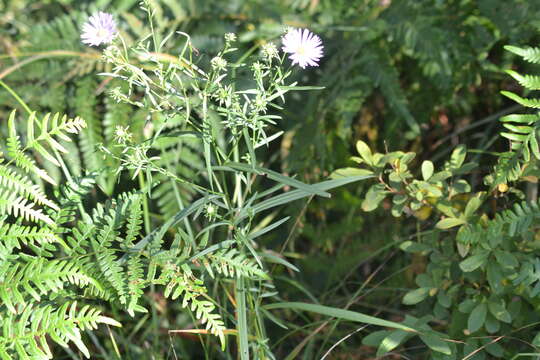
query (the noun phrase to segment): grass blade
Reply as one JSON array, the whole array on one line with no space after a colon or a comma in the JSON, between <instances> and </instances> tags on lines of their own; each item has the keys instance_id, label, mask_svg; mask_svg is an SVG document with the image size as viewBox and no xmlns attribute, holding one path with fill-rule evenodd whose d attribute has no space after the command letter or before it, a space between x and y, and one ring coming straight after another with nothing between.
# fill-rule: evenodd
<instances>
[{"instance_id":1,"label":"grass blade","mask_svg":"<svg viewBox=\"0 0 540 360\"><path fill-rule=\"evenodd\" d=\"M410 327L395 322L382 319L360 313L322 305L298 302L284 302L280 303L275 303L264 306L265 310L278 309L292 309L317 313L331 317L357 322L374 325L399 329L410 332L418 332L418 331Z\"/></svg>"}]
</instances>

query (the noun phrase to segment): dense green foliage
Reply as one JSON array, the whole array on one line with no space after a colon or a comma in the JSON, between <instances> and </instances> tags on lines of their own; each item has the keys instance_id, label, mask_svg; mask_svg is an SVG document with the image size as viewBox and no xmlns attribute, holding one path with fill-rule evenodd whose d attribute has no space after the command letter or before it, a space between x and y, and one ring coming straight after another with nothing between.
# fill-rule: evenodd
<instances>
[{"instance_id":1,"label":"dense green foliage","mask_svg":"<svg viewBox=\"0 0 540 360\"><path fill-rule=\"evenodd\" d=\"M422 359L510 359L540 352L538 225L540 206L537 198L539 103L533 92L540 89L539 52L540 2L522 0L357 0L196 0L159 0L34 1L4 0L0 5L0 286L0 358L115 358L368 359L387 357ZM285 26L308 27L322 37L326 52L320 67L302 71L265 55L264 45L278 43ZM114 14L128 51L88 47L80 42L80 28L90 15L100 9ZM215 55L225 58L228 65L216 67ZM236 33L237 41L226 40L225 33Z\"/></svg>"}]
</instances>

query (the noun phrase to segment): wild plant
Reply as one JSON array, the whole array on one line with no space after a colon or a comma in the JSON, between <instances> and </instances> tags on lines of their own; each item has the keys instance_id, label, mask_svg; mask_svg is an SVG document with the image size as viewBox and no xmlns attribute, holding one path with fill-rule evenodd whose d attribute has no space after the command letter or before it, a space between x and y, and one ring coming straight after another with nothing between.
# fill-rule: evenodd
<instances>
[{"instance_id":1,"label":"wild plant","mask_svg":"<svg viewBox=\"0 0 540 360\"><path fill-rule=\"evenodd\" d=\"M132 317L150 310L143 303L145 291L158 292L178 303L191 315L194 328L185 332L216 335L223 351L229 343L228 334L236 337L240 359L273 358L266 336L265 322L278 322L268 306L292 308L299 305L279 305L280 297L271 277L276 265L299 271L280 253L267 249L259 239L287 221L288 217L277 219L279 207L297 199L315 196L330 197L328 190L366 177L354 177L309 185L264 167L257 157L284 133L279 130L280 113L288 92L317 89L288 81L296 67L287 65L288 61L273 42L267 42L255 56L236 54L234 33L224 34L225 47L209 60L199 57L188 34L173 31L162 39L155 31L128 47L112 14L97 12L82 28L81 41L90 46L101 47L106 70L99 75L116 85L108 90L111 100L135 109L145 116L111 118L104 120L116 123L106 142L94 144L98 134L82 118L34 112L6 83L2 82L28 114L12 112L8 121L9 130L0 160L0 312L0 358L53 358L57 352L51 341L71 352L69 342L87 358L91 353L81 333L101 325L122 326L110 312L124 311ZM317 66L323 51L321 39L306 29L288 29L283 38L283 52L299 67ZM160 49L174 36L185 40L175 56L165 56ZM69 160L70 149L82 148L83 163ZM148 0L141 3L152 29L154 13ZM203 341L207 352L218 352L207 335ZM82 134L77 140L71 135Z\"/></svg>"},{"instance_id":2,"label":"wild plant","mask_svg":"<svg viewBox=\"0 0 540 360\"><path fill-rule=\"evenodd\" d=\"M397 151L380 153L372 151L364 141L357 141L356 148L359 155L351 159L362 167L341 168L333 174L334 178L356 175L373 176L373 182L365 194L362 204L363 211L370 212L384 205L393 216L403 221L408 218L417 220L416 230L411 238L400 242L399 246L404 252L416 254L425 268L415 279L417 287L405 293L402 299L403 305L416 305L417 316L407 315L404 323L416 328L433 325L442 333L437 339L422 339L429 348L432 359L476 359L495 358L514 359L524 356L536 356L540 342L538 307L540 262L538 256L538 223L540 208L535 190L538 180L538 164L540 149L538 143L539 109L540 105L538 98L522 96L510 91L502 91L503 95L517 102L528 112L500 117L503 130L501 136L510 141L507 151L495 153L494 167L483 177L483 184L471 185L470 176L478 172L478 163L465 161L469 152L464 145L457 146L447 161L437 170L431 160L425 160L420 164L415 164L416 153ZM413 338L416 334L398 329L376 331L365 337L364 343L378 348L377 355L382 356ZM540 79L537 75L523 74L514 70L506 71L528 91L540 90ZM507 46L506 49L532 64L540 64L540 49Z\"/></svg>"}]
</instances>

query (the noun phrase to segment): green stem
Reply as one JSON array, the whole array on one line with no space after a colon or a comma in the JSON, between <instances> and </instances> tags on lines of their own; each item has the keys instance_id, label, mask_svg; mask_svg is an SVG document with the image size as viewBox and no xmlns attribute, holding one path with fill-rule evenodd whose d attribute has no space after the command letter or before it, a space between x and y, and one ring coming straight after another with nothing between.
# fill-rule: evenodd
<instances>
[{"instance_id":1,"label":"green stem","mask_svg":"<svg viewBox=\"0 0 540 360\"><path fill-rule=\"evenodd\" d=\"M30 115L32 112L32 111L29 107L19 96L14 90L1 80L0 81L0 85L6 89L21 105Z\"/></svg>"},{"instance_id":2,"label":"green stem","mask_svg":"<svg viewBox=\"0 0 540 360\"><path fill-rule=\"evenodd\" d=\"M146 195L146 187L144 177L144 175L140 172L138 175L140 189L144 192L143 206L144 218L144 224L146 235L150 234L151 231L149 210L148 199Z\"/></svg>"}]
</instances>

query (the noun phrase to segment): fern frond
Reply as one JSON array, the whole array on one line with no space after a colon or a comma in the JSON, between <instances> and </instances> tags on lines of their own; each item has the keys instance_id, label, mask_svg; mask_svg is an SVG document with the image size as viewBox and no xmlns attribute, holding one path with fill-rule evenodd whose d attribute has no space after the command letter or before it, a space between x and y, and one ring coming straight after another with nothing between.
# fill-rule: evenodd
<instances>
[{"instance_id":1,"label":"fern frond","mask_svg":"<svg viewBox=\"0 0 540 360\"><path fill-rule=\"evenodd\" d=\"M269 279L268 275L263 271L255 261L249 259L244 255L240 253L237 249L229 249L231 250L222 251L214 253L208 256L208 263L207 268L210 267L215 268L216 271L221 274L228 277L242 277L252 278L254 277L264 279Z\"/></svg>"},{"instance_id":2,"label":"fern frond","mask_svg":"<svg viewBox=\"0 0 540 360\"><path fill-rule=\"evenodd\" d=\"M6 244L10 244L14 247L18 248L22 245L50 243L63 243L63 241L56 233L56 232L47 227L24 226L16 224L3 224L0 221L0 240Z\"/></svg>"},{"instance_id":3,"label":"fern frond","mask_svg":"<svg viewBox=\"0 0 540 360\"><path fill-rule=\"evenodd\" d=\"M511 147L512 151L510 156L502 155L499 158L499 162L495 168L496 184L504 183L509 179L516 180L520 177L521 167L518 157L522 157L525 164L531 160L531 152L536 159L540 160L540 148L538 138L538 131L540 127L540 116L537 114L513 114L500 119L506 129L510 130L510 132L502 132L501 135L511 141ZM530 90L536 90L540 89L540 76L528 75L522 75L515 71L507 69L507 73L517 80L521 85ZM507 91L500 91L503 95L515 101L519 104L526 107L536 109L540 109L540 99L532 98L524 98L514 93ZM523 49L507 45L506 49L521 56L528 61L540 63L540 49Z\"/></svg>"},{"instance_id":4,"label":"fern frond","mask_svg":"<svg viewBox=\"0 0 540 360\"><path fill-rule=\"evenodd\" d=\"M143 312L142 308L136 306L137 299L142 295L143 284L138 284L143 274L143 267L138 253L127 260L127 273L123 267L123 263L116 254L117 250L113 245L119 241L120 248L125 250L140 234L142 220L141 199L141 194L123 194L115 200L109 203L105 207L100 205L94 210L92 226L86 225L78 226L84 231L85 235L78 231L73 232L76 238L84 237L83 241L88 242L93 251L97 265L94 270L97 274L96 278L104 285L106 292L118 299L121 304L127 304L129 299L128 311L132 314L134 310ZM119 232L125 222L128 218L125 240L120 239ZM96 265L90 261L87 266L92 267Z\"/></svg>"},{"instance_id":5,"label":"fern frond","mask_svg":"<svg viewBox=\"0 0 540 360\"><path fill-rule=\"evenodd\" d=\"M15 111L12 111L8 120L8 129L9 133L7 141L7 154L16 165L18 167L27 172L33 173L44 180L56 186L56 181L50 177L46 171L38 167L33 159L26 155L23 149L15 129Z\"/></svg>"},{"instance_id":6,"label":"fern frond","mask_svg":"<svg viewBox=\"0 0 540 360\"><path fill-rule=\"evenodd\" d=\"M496 186L500 184L505 184L519 179L522 173L522 166L519 160L519 153L505 152L507 153L502 153L499 157L498 162L495 166L493 172L494 180L492 186Z\"/></svg>"},{"instance_id":7,"label":"fern frond","mask_svg":"<svg viewBox=\"0 0 540 360\"><path fill-rule=\"evenodd\" d=\"M144 268L141 257L138 253L134 255L129 257L126 264L127 270L127 275L128 281L127 285L128 289L129 300L127 308L128 313L133 317L135 312L146 312L146 309L143 307L138 305L138 301L144 292L143 290L147 283L144 279Z\"/></svg>"},{"instance_id":8,"label":"fern frond","mask_svg":"<svg viewBox=\"0 0 540 360\"><path fill-rule=\"evenodd\" d=\"M140 195L134 195L130 200L129 212L129 216L127 222L127 226L125 239L122 244L122 248L128 249L132 247L135 240L141 235L141 231L143 219L142 204L142 200Z\"/></svg>"},{"instance_id":9,"label":"fern frond","mask_svg":"<svg viewBox=\"0 0 540 360\"><path fill-rule=\"evenodd\" d=\"M501 91L501 95L502 94L515 101L521 105L527 107L538 109L540 109L540 99L531 99L523 98L520 96L511 92L507 91Z\"/></svg>"},{"instance_id":10,"label":"fern frond","mask_svg":"<svg viewBox=\"0 0 540 360\"><path fill-rule=\"evenodd\" d=\"M146 311L136 303L142 294L147 282L142 280L144 276L144 267L140 253L126 254L124 259L119 259L118 250L127 251L130 246L140 235L142 221L141 194L134 194L123 194L116 199L105 204L105 206L98 204L93 213L92 218L77 222L76 226L72 228L71 234L66 238L70 248L67 252L72 256L92 254L92 256L83 256L80 260L85 271L96 280L96 286L90 286L85 291L86 295L107 299L115 298L120 304L127 305L128 312L133 315L135 311ZM120 234L127 220L124 239L121 239Z\"/></svg>"},{"instance_id":11,"label":"fern frond","mask_svg":"<svg viewBox=\"0 0 540 360\"><path fill-rule=\"evenodd\" d=\"M63 289L68 284L75 285L80 288L83 288L90 284L95 284L94 280L89 276L73 261L48 260L43 258L34 258L24 265L17 263L10 267L7 272L3 274L0 284L0 299L12 313L17 313L16 308L19 305L25 305L31 301L29 297L38 302L41 301L42 296L51 296Z\"/></svg>"},{"instance_id":12,"label":"fern frond","mask_svg":"<svg viewBox=\"0 0 540 360\"><path fill-rule=\"evenodd\" d=\"M126 304L126 298L127 290L126 283L123 277L123 272L114 250L111 246L113 242L119 240L119 235L118 230L123 219L120 212L110 213L94 216L94 224L97 224L96 229L95 238L90 241L91 246L95 254L96 261L100 271L102 280L108 282L115 291L118 298L122 304ZM104 210L98 209L97 214Z\"/></svg>"},{"instance_id":13,"label":"fern frond","mask_svg":"<svg viewBox=\"0 0 540 360\"><path fill-rule=\"evenodd\" d=\"M540 48L530 47L526 48L522 48L508 45L503 48L515 54L520 56L525 60L532 63L536 64L540 64Z\"/></svg>"},{"instance_id":14,"label":"fern frond","mask_svg":"<svg viewBox=\"0 0 540 360\"><path fill-rule=\"evenodd\" d=\"M27 172L31 172L52 184L56 186L56 182L43 170L36 166L34 160L24 153L28 150L33 150L37 152L50 162L59 167L60 165L57 159L46 149L45 145L50 146L53 150L66 153L68 151L53 137L57 137L65 141L71 141L67 133L77 133L86 126L85 121L78 117L72 119L65 116L61 117L58 113L51 117L51 114L46 114L40 122L36 123L36 116L34 111L27 120L26 135L27 141L23 149L16 131L15 122L15 110L13 110L10 115L8 122L7 154L17 166ZM35 137L36 130L38 130L39 136Z\"/></svg>"},{"instance_id":15,"label":"fern frond","mask_svg":"<svg viewBox=\"0 0 540 360\"><path fill-rule=\"evenodd\" d=\"M74 100L74 110L87 121L87 127L85 131L80 134L80 149L84 160L85 168L89 171L97 171L103 167L101 156L96 152L97 145L103 142L103 133L101 121L96 117L95 109L97 105L94 93L97 85L93 77L87 76L82 79L77 81L77 88Z\"/></svg>"},{"instance_id":16,"label":"fern frond","mask_svg":"<svg viewBox=\"0 0 540 360\"><path fill-rule=\"evenodd\" d=\"M49 200L38 185L32 183L30 179L1 164L0 165L0 191L3 187L7 191L11 190L34 202L39 205L45 205L57 211L61 209L51 200Z\"/></svg>"},{"instance_id":17,"label":"fern frond","mask_svg":"<svg viewBox=\"0 0 540 360\"><path fill-rule=\"evenodd\" d=\"M70 229L70 234L67 238L67 242L70 247L67 251L67 256L85 255L90 247L90 239L93 237L96 230L96 226L92 222L87 223L83 221L79 221L74 227Z\"/></svg>"},{"instance_id":18,"label":"fern frond","mask_svg":"<svg viewBox=\"0 0 540 360\"><path fill-rule=\"evenodd\" d=\"M96 173L91 173L83 177L72 178L72 181L62 185L59 191L56 195L60 198L59 205L60 203L60 209L54 217L55 221L58 225L68 223L66 222L74 221L79 210L78 206L83 202L83 200L93 188L96 182Z\"/></svg>"},{"instance_id":19,"label":"fern frond","mask_svg":"<svg viewBox=\"0 0 540 360\"><path fill-rule=\"evenodd\" d=\"M63 153L67 153L67 150L58 142L52 136L56 136L65 141L70 141L70 138L65 133L76 133L86 126L86 123L81 118L69 119L64 115L59 122L60 114L56 114L52 117L50 127L49 126L50 113L46 114L37 126L40 132L38 138L34 137L34 128L35 112L33 112L27 121L27 141L26 148L35 150L52 163L59 167L60 165L59 161L40 143L42 142L46 143L53 149Z\"/></svg>"},{"instance_id":20,"label":"fern frond","mask_svg":"<svg viewBox=\"0 0 540 360\"><path fill-rule=\"evenodd\" d=\"M540 78L539 76L529 75L522 75L512 70L506 70L506 72L519 82L519 84L526 88L530 90L539 90L540 88Z\"/></svg>"},{"instance_id":21,"label":"fern frond","mask_svg":"<svg viewBox=\"0 0 540 360\"><path fill-rule=\"evenodd\" d=\"M19 196L15 193L11 193L6 190L0 192L0 213L11 215L15 217L19 216L24 219L30 221L41 221L54 228L56 225L48 215L44 214L42 210L34 208L31 202L23 197Z\"/></svg>"},{"instance_id":22,"label":"fern frond","mask_svg":"<svg viewBox=\"0 0 540 360\"><path fill-rule=\"evenodd\" d=\"M119 263L114 249L101 246L96 240L92 240L91 243L96 256L96 260L97 264L93 264L93 266L98 265L101 277L101 281L104 281L109 284L109 288L115 289L115 297L117 297L121 304L126 304L128 291L127 286L127 282L124 277L125 275L123 270Z\"/></svg>"},{"instance_id":23,"label":"fern frond","mask_svg":"<svg viewBox=\"0 0 540 360\"><path fill-rule=\"evenodd\" d=\"M36 124L40 132L39 136L35 139L34 134L34 128L35 112L33 112L27 121L27 148L33 148L40 142L46 142L53 148L61 152L65 153L68 151L53 138L53 135L65 141L72 141L67 134L76 134L86 127L86 123L81 117L69 118L64 114L61 118L59 113L54 114L51 119L51 114L49 113L44 116L40 123Z\"/></svg>"},{"instance_id":24,"label":"fern frond","mask_svg":"<svg viewBox=\"0 0 540 360\"><path fill-rule=\"evenodd\" d=\"M225 341L224 332L226 328L219 314L213 313L215 305L209 301L205 300L199 299L201 295L206 293L207 291L203 284L202 280L190 277L190 275L177 273L170 281L166 287L164 295L174 300L182 295L182 307L188 308L195 313L196 318L206 325L206 330L219 337L223 346Z\"/></svg>"},{"instance_id":25,"label":"fern frond","mask_svg":"<svg viewBox=\"0 0 540 360\"><path fill-rule=\"evenodd\" d=\"M37 305L29 304L19 314L8 314L4 319L4 331L0 337L0 353L7 359L17 358L22 359L52 359L53 355L47 341L48 337L61 346L66 348L71 341L86 357L90 359L90 352L82 341L81 330L92 330L97 328L99 324L106 324L114 326L122 326L118 322L111 318L102 315L99 309L87 305L80 308L76 302L66 302L59 308L53 305Z\"/></svg>"}]
</instances>

